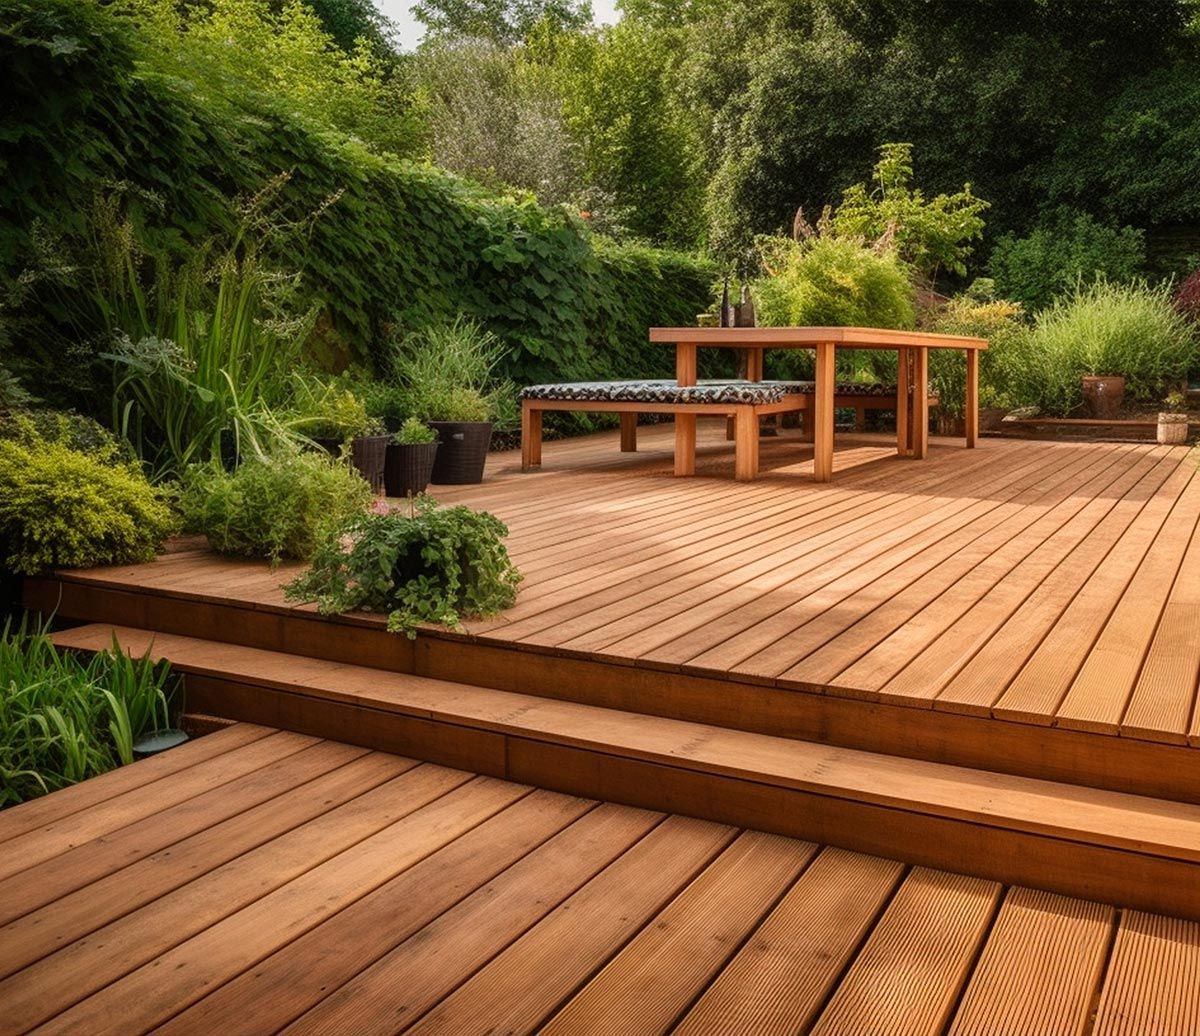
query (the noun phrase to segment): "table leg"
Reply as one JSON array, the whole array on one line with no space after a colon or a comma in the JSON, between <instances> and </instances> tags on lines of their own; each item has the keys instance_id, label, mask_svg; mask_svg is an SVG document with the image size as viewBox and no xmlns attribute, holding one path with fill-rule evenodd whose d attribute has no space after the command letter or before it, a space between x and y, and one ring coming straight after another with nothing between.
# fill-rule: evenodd
<instances>
[{"instance_id":1,"label":"table leg","mask_svg":"<svg viewBox=\"0 0 1200 1036\"><path fill-rule=\"evenodd\" d=\"M747 380L755 382L762 381L764 376L764 350L760 348L747 349Z\"/></svg>"},{"instance_id":2,"label":"table leg","mask_svg":"<svg viewBox=\"0 0 1200 1036\"><path fill-rule=\"evenodd\" d=\"M739 481L751 481L757 476L759 457L758 419L752 406L738 407L735 416L735 478Z\"/></svg>"},{"instance_id":3,"label":"table leg","mask_svg":"<svg viewBox=\"0 0 1200 1036\"><path fill-rule=\"evenodd\" d=\"M693 343L676 343L676 378L678 386L691 386L697 383L697 346Z\"/></svg>"},{"instance_id":4,"label":"table leg","mask_svg":"<svg viewBox=\"0 0 1200 1036\"><path fill-rule=\"evenodd\" d=\"M910 350L902 347L898 352L897 407L896 411L897 453L901 458L911 456L911 373L910 369L911 359Z\"/></svg>"},{"instance_id":5,"label":"table leg","mask_svg":"<svg viewBox=\"0 0 1200 1036\"><path fill-rule=\"evenodd\" d=\"M913 350L913 380L914 384L912 414L912 455L918 459L926 459L928 451L928 436L929 417L928 348L920 347Z\"/></svg>"},{"instance_id":6,"label":"table leg","mask_svg":"<svg viewBox=\"0 0 1200 1036\"><path fill-rule=\"evenodd\" d=\"M965 410L965 435L967 448L974 448L978 437L979 425L979 388L978 384L979 366L979 352L974 349L967 349L966 354L966 387Z\"/></svg>"},{"instance_id":7,"label":"table leg","mask_svg":"<svg viewBox=\"0 0 1200 1036\"><path fill-rule=\"evenodd\" d=\"M814 477L816 482L828 482L832 479L833 461L835 379L835 344L826 342L816 346L814 412Z\"/></svg>"},{"instance_id":8,"label":"table leg","mask_svg":"<svg viewBox=\"0 0 1200 1036\"><path fill-rule=\"evenodd\" d=\"M637 452L637 413L620 413L620 447L622 452Z\"/></svg>"},{"instance_id":9,"label":"table leg","mask_svg":"<svg viewBox=\"0 0 1200 1036\"><path fill-rule=\"evenodd\" d=\"M674 421L675 425L675 441L674 474L678 476L690 476L695 474L696 429L697 418L694 413L676 413Z\"/></svg>"},{"instance_id":10,"label":"table leg","mask_svg":"<svg viewBox=\"0 0 1200 1036\"><path fill-rule=\"evenodd\" d=\"M522 433L521 437L522 455L522 470L526 471L541 465L542 437L542 411L531 407L527 399L522 406Z\"/></svg>"}]
</instances>

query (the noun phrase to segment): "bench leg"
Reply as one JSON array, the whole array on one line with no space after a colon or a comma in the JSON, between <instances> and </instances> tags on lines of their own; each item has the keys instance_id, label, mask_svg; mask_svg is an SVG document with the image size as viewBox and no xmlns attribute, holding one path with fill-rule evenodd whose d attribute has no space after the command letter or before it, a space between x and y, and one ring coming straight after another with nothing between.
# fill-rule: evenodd
<instances>
[{"instance_id":1,"label":"bench leg","mask_svg":"<svg viewBox=\"0 0 1200 1036\"><path fill-rule=\"evenodd\" d=\"M801 439L807 442L811 442L813 438L813 412L811 408L807 408L799 412L801 432Z\"/></svg>"},{"instance_id":2,"label":"bench leg","mask_svg":"<svg viewBox=\"0 0 1200 1036\"><path fill-rule=\"evenodd\" d=\"M855 432L866 432L866 419L865 408L860 405L855 407Z\"/></svg>"},{"instance_id":3,"label":"bench leg","mask_svg":"<svg viewBox=\"0 0 1200 1036\"><path fill-rule=\"evenodd\" d=\"M733 441L735 437L735 422L734 417L731 415L726 417L726 431L725 436L727 441Z\"/></svg>"},{"instance_id":4,"label":"bench leg","mask_svg":"<svg viewBox=\"0 0 1200 1036\"><path fill-rule=\"evenodd\" d=\"M620 413L620 446L621 452L637 452L637 413Z\"/></svg>"},{"instance_id":5,"label":"bench leg","mask_svg":"<svg viewBox=\"0 0 1200 1036\"><path fill-rule=\"evenodd\" d=\"M759 423L753 407L746 406L737 408L735 419L735 478L739 481L751 481L757 476L759 456Z\"/></svg>"},{"instance_id":6,"label":"bench leg","mask_svg":"<svg viewBox=\"0 0 1200 1036\"><path fill-rule=\"evenodd\" d=\"M541 463L542 441L542 411L531 407L529 401L524 401L522 407L522 433L521 437L522 457L522 470L527 471L532 468L539 467Z\"/></svg>"},{"instance_id":7,"label":"bench leg","mask_svg":"<svg viewBox=\"0 0 1200 1036\"><path fill-rule=\"evenodd\" d=\"M689 476L695 474L696 427L696 414L675 413L675 441L674 474L678 476Z\"/></svg>"}]
</instances>

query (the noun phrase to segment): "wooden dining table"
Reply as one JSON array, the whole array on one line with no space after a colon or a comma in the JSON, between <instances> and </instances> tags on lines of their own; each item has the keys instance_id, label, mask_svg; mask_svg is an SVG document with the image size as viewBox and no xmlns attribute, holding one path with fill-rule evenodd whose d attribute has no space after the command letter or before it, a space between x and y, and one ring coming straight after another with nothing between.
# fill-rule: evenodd
<instances>
[{"instance_id":1,"label":"wooden dining table","mask_svg":"<svg viewBox=\"0 0 1200 1036\"><path fill-rule=\"evenodd\" d=\"M650 342L675 345L677 383L682 386L697 384L699 348L744 349L747 355L747 380L762 381L766 349L805 349L815 351L813 417L815 481L826 482L832 479L836 388L835 360L838 349L898 351L897 414L897 455L922 460L928 453L929 385L928 357L931 349L963 350L966 358L966 377L964 418L966 447L973 448L978 437L978 365L980 352L988 347L983 338L875 328L810 326L804 327L656 327L649 329ZM694 452L696 415L679 414L675 417L677 456L681 446Z\"/></svg>"}]
</instances>

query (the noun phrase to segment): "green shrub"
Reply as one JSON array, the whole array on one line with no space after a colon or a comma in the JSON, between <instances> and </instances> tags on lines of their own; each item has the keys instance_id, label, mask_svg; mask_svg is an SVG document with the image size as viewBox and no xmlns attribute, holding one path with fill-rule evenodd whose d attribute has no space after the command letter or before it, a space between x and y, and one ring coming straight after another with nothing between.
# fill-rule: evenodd
<instances>
[{"instance_id":1,"label":"green shrub","mask_svg":"<svg viewBox=\"0 0 1200 1036\"><path fill-rule=\"evenodd\" d=\"M763 326L857 326L895 328L912 328L915 318L913 290L905 268L893 251L876 251L853 239L820 236L797 242L782 238L761 239L760 246L766 276L755 283L756 319Z\"/></svg>"},{"instance_id":2,"label":"green shrub","mask_svg":"<svg viewBox=\"0 0 1200 1036\"><path fill-rule=\"evenodd\" d=\"M417 624L427 622L456 627L462 616L488 616L513 605L521 577L502 542L508 528L493 515L461 506L441 508L431 498L421 496L406 514L399 510L358 515L322 545L313 560L311 569L284 589L290 599L316 601L323 614L359 610L389 614L389 628L414 636Z\"/></svg>"},{"instance_id":3,"label":"green shrub","mask_svg":"<svg viewBox=\"0 0 1200 1036\"><path fill-rule=\"evenodd\" d=\"M345 444L358 437L379 433L381 426L379 419L369 413L365 400L349 386L337 380L327 381L310 374L297 373L293 375L291 406L296 413L291 425L311 438L331 439Z\"/></svg>"},{"instance_id":4,"label":"green shrub","mask_svg":"<svg viewBox=\"0 0 1200 1036\"><path fill-rule=\"evenodd\" d=\"M1101 224L1085 213L1063 208L1054 212L1025 237L1003 236L997 241L989 260L996 289L1002 296L1018 301L1029 311L1036 311L1050 304L1055 296L1068 292L1079 284L1088 285L1099 279L1120 282L1133 280L1143 268L1146 257L1142 231L1127 226L1122 228Z\"/></svg>"},{"instance_id":5,"label":"green shrub","mask_svg":"<svg viewBox=\"0 0 1200 1036\"><path fill-rule=\"evenodd\" d=\"M331 531L365 508L372 498L370 486L350 467L319 453L282 453L268 458L247 460L231 474L214 465L190 469L185 479L180 504L187 529L205 534L213 550L230 555L267 558L276 563L285 558L308 560Z\"/></svg>"},{"instance_id":6,"label":"green shrub","mask_svg":"<svg viewBox=\"0 0 1200 1036\"><path fill-rule=\"evenodd\" d=\"M128 657L118 647L86 657L56 649L44 632L8 623L0 631L0 807L14 804L77 782L133 761L133 744L143 734L170 726L168 664Z\"/></svg>"},{"instance_id":7,"label":"green shrub","mask_svg":"<svg viewBox=\"0 0 1200 1036\"><path fill-rule=\"evenodd\" d=\"M245 201L273 185L269 209L273 231L262 255L270 266L299 272L305 293L326 311L320 330L329 349L373 367L389 325L401 335L467 314L499 337L505 347L501 374L520 382L670 373L670 352L646 341L647 326L688 324L708 303L713 266L691 255L608 241L591 232L576 210L539 207L531 197L502 196L430 166L373 153L356 139L316 129L275 92L245 91L218 101L207 88L208 74L177 67L170 76L155 72L154 40L101 4L75 0L0 0L0 62L10 73L9 111L19 114L0 143L0 209L12 215L0 223L0 270L14 276L32 261L34 229L65 238L85 237L97 184L123 184L130 226L146 250L182 252L214 236L231 239L242 229ZM35 290L25 313L48 375L68 343L56 301Z\"/></svg>"},{"instance_id":8,"label":"green shrub","mask_svg":"<svg viewBox=\"0 0 1200 1036\"><path fill-rule=\"evenodd\" d=\"M1067 415L1082 403L1080 379L1083 375L1124 375L1127 395L1137 400L1161 399L1164 389L1182 380L1197 348L1194 328L1172 307L1169 286L1150 287L1141 283L1118 285L1102 281L1060 299L1039 314L1027 340L1007 358L1006 371L1018 403L1037 406L1049 414Z\"/></svg>"},{"instance_id":9,"label":"green shrub","mask_svg":"<svg viewBox=\"0 0 1200 1036\"><path fill-rule=\"evenodd\" d=\"M1013 384L1024 375L1012 368L1024 362L1025 348L1030 332L1020 304L991 296L989 287L982 295L972 290L955 297L937 311L927 325L932 332L986 338L989 347L979 357L980 405L1010 408L1014 405ZM930 350L930 383L939 398L939 411L950 416L961 416L964 412L966 377L965 356L960 350Z\"/></svg>"},{"instance_id":10,"label":"green shrub","mask_svg":"<svg viewBox=\"0 0 1200 1036\"><path fill-rule=\"evenodd\" d=\"M54 567L87 567L150 561L177 523L162 493L151 486L138 467L101 454L96 456L36 436L28 440L0 439L0 550L5 568L29 574Z\"/></svg>"},{"instance_id":11,"label":"green shrub","mask_svg":"<svg viewBox=\"0 0 1200 1036\"><path fill-rule=\"evenodd\" d=\"M409 417L403 423L400 428L392 437L393 442L400 445L417 445L433 443L438 441L438 436L436 432L425 424L418 417Z\"/></svg>"}]
</instances>

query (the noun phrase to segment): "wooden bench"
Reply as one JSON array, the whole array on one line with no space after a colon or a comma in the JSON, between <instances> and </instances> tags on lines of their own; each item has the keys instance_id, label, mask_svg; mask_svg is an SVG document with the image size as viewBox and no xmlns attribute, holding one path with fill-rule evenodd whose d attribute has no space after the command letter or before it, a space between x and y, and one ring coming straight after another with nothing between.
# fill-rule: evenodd
<instances>
[{"instance_id":1,"label":"wooden bench","mask_svg":"<svg viewBox=\"0 0 1200 1036\"><path fill-rule=\"evenodd\" d=\"M636 420L639 413L661 413L724 417L730 419L735 447L735 479L746 481L756 478L758 467L758 425L760 416L801 410L806 406L802 396L789 394L780 382L712 382L685 387L666 380L589 382L529 386L522 391L522 471L541 466L542 416L545 411L616 412L621 416L621 451L636 452ZM676 425L674 469L675 475L693 475L695 470L694 422Z\"/></svg>"},{"instance_id":2,"label":"wooden bench","mask_svg":"<svg viewBox=\"0 0 1200 1036\"><path fill-rule=\"evenodd\" d=\"M851 409L855 411L855 431L865 430L865 411L896 411L898 404L898 386L882 383L840 382L835 386L834 409ZM815 382L783 380L771 382L783 386L787 395L800 397L794 408L800 413L802 432L805 438L812 438L811 424L815 398ZM932 391L928 396L928 406L939 406L939 399ZM733 431L731 423L727 430L727 438L733 439Z\"/></svg>"}]
</instances>

